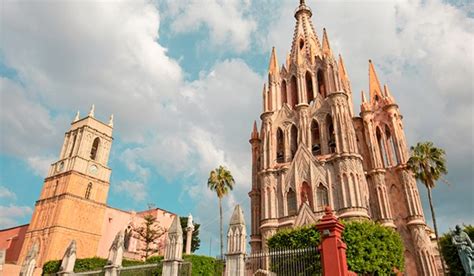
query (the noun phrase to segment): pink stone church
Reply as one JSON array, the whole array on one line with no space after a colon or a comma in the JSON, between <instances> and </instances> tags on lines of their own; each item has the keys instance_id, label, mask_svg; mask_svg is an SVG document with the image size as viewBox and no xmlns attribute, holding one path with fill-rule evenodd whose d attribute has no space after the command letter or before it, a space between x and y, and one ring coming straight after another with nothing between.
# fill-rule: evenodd
<instances>
[{"instance_id":1,"label":"pink stone church","mask_svg":"<svg viewBox=\"0 0 474 276\"><path fill-rule=\"evenodd\" d=\"M377 77L373 62L369 61L369 92L367 97L363 91L359 115L354 114L352 89L341 54L336 58L331 49L327 33L324 28L321 43L311 20L312 10L301 0L294 14L296 21L290 52L280 68L274 48L270 58L268 80L263 89L263 108L260 132L255 122L250 141L252 152L252 187L249 193L251 201L251 246L253 253L266 249L266 240L280 229L316 223L324 213L324 207L330 205L340 219L370 219L397 230L404 240L407 275L438 275L437 249L433 247L425 221L416 182L406 165L409 155L403 125L403 117L393 95L386 84L382 87Z\"/></svg>"}]
</instances>

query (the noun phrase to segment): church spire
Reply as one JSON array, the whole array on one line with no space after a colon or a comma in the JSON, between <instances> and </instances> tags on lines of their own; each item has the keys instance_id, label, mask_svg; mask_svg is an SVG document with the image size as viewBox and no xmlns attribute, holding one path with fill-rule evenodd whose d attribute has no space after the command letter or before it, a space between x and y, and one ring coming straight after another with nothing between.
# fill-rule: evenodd
<instances>
[{"instance_id":1,"label":"church spire","mask_svg":"<svg viewBox=\"0 0 474 276\"><path fill-rule=\"evenodd\" d=\"M251 135L251 140L255 139L259 139L259 136L257 128L257 124L255 120L254 119L253 129Z\"/></svg>"},{"instance_id":2,"label":"church spire","mask_svg":"<svg viewBox=\"0 0 474 276\"><path fill-rule=\"evenodd\" d=\"M311 21L312 11L306 4L304 0L302 0L299 5L295 12L296 23L294 32L292 45L291 49L290 60L294 62L299 58L302 58L309 62L313 61L315 56L319 56L322 57L321 50L321 46ZM299 54L302 57L298 57Z\"/></svg>"},{"instance_id":3,"label":"church spire","mask_svg":"<svg viewBox=\"0 0 474 276\"><path fill-rule=\"evenodd\" d=\"M381 86L379 81L373 64L371 60L369 60L369 88L370 102L373 103L383 96Z\"/></svg>"},{"instance_id":4,"label":"church spire","mask_svg":"<svg viewBox=\"0 0 474 276\"><path fill-rule=\"evenodd\" d=\"M330 47L329 41L326 29L324 27L323 29L323 36L322 49L323 55L327 57L331 57L333 56L332 51Z\"/></svg>"},{"instance_id":5,"label":"church spire","mask_svg":"<svg viewBox=\"0 0 474 276\"><path fill-rule=\"evenodd\" d=\"M268 70L270 75L275 76L273 77L279 76L279 69L278 64L275 47L273 47L272 50L269 64L269 68Z\"/></svg>"}]
</instances>

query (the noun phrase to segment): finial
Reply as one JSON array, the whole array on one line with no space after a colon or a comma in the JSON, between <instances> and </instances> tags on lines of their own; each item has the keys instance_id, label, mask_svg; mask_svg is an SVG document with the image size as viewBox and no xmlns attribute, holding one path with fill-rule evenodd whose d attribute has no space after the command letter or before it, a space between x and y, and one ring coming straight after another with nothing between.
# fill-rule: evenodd
<instances>
[{"instance_id":1,"label":"finial","mask_svg":"<svg viewBox=\"0 0 474 276\"><path fill-rule=\"evenodd\" d=\"M80 111L78 110L75 117L73 121L74 122L78 121L80 118Z\"/></svg>"},{"instance_id":2,"label":"finial","mask_svg":"<svg viewBox=\"0 0 474 276\"><path fill-rule=\"evenodd\" d=\"M322 50L324 55L327 56L331 56L332 58L332 51L330 47L329 41L326 29L324 27L323 29L323 35Z\"/></svg>"},{"instance_id":3,"label":"finial","mask_svg":"<svg viewBox=\"0 0 474 276\"><path fill-rule=\"evenodd\" d=\"M95 107L95 106L93 103L92 105L88 115L90 117L94 117Z\"/></svg>"},{"instance_id":4,"label":"finial","mask_svg":"<svg viewBox=\"0 0 474 276\"><path fill-rule=\"evenodd\" d=\"M364 91L362 89L361 93L362 103L366 103L366 100Z\"/></svg>"},{"instance_id":5,"label":"finial","mask_svg":"<svg viewBox=\"0 0 474 276\"><path fill-rule=\"evenodd\" d=\"M193 215L192 217L191 213L189 213L187 221L187 228L190 229L194 229L193 219Z\"/></svg>"},{"instance_id":6,"label":"finial","mask_svg":"<svg viewBox=\"0 0 474 276\"><path fill-rule=\"evenodd\" d=\"M251 139L258 139L259 137L259 136L257 128L257 124L255 120L254 119L253 129L251 135Z\"/></svg>"},{"instance_id":7,"label":"finial","mask_svg":"<svg viewBox=\"0 0 474 276\"><path fill-rule=\"evenodd\" d=\"M369 58L369 90L370 100L372 103L377 101L378 98L382 96L382 90L373 64L371 60Z\"/></svg>"},{"instance_id":8,"label":"finial","mask_svg":"<svg viewBox=\"0 0 474 276\"><path fill-rule=\"evenodd\" d=\"M275 47L272 47L272 50L269 65L269 74L276 76L278 76L279 72L278 64Z\"/></svg>"},{"instance_id":9,"label":"finial","mask_svg":"<svg viewBox=\"0 0 474 276\"><path fill-rule=\"evenodd\" d=\"M112 113L110 116L108 125L111 127L113 127L114 121L113 123L114 117L114 116Z\"/></svg>"}]
</instances>

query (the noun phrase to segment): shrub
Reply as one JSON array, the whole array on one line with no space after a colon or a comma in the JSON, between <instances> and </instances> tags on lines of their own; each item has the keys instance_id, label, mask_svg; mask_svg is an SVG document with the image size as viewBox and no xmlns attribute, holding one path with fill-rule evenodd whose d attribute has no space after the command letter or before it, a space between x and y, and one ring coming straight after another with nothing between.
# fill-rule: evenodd
<instances>
[{"instance_id":1,"label":"shrub","mask_svg":"<svg viewBox=\"0 0 474 276\"><path fill-rule=\"evenodd\" d=\"M57 272L59 271L61 263L61 261L57 260L47 261L43 266L43 275L56 273Z\"/></svg>"},{"instance_id":2,"label":"shrub","mask_svg":"<svg viewBox=\"0 0 474 276\"><path fill-rule=\"evenodd\" d=\"M346 252L348 265L350 270L360 274L368 274L385 275L393 273L393 267L403 272L404 266L404 250L402 241L398 233L394 230L369 221L353 222L346 222L343 234L343 239L347 246ZM278 231L274 236L267 241L269 248L305 248L311 245L316 246L320 244L320 236L319 231L313 226L294 229Z\"/></svg>"},{"instance_id":3,"label":"shrub","mask_svg":"<svg viewBox=\"0 0 474 276\"><path fill-rule=\"evenodd\" d=\"M452 243L452 238L453 234L450 230L450 232L443 234L440 240L441 252L447 265L449 271L449 275L456 276L461 276L465 275L456 247ZM471 240L474 240L474 226L470 225L464 226L463 231L467 233Z\"/></svg>"},{"instance_id":4,"label":"shrub","mask_svg":"<svg viewBox=\"0 0 474 276\"><path fill-rule=\"evenodd\" d=\"M192 265L192 275L221 275L223 270L223 264L221 261L211 257L198 255L184 255L183 257L184 261L189 261Z\"/></svg>"}]
</instances>

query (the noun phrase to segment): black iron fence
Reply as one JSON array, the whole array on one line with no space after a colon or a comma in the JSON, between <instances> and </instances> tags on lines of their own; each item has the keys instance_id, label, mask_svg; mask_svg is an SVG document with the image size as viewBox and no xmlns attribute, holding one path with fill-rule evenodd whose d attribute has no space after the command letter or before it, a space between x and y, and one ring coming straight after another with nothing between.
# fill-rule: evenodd
<instances>
[{"instance_id":1,"label":"black iron fence","mask_svg":"<svg viewBox=\"0 0 474 276\"><path fill-rule=\"evenodd\" d=\"M321 263L319 250L314 247L307 247L309 248L295 249L285 249L281 248L277 249L272 249L267 252L253 253L246 257L246 275L250 276L253 275L301 276L317 276L322 275Z\"/></svg>"}]
</instances>

